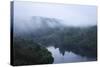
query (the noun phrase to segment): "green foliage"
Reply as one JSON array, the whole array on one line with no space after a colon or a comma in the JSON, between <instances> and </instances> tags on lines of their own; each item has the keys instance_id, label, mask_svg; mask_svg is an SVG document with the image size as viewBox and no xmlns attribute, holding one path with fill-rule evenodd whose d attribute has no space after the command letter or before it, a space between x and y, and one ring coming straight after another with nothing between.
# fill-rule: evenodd
<instances>
[{"instance_id":1,"label":"green foliage","mask_svg":"<svg viewBox=\"0 0 100 67\"><path fill-rule=\"evenodd\" d=\"M55 46L55 48L59 48L59 50L64 56L65 51L71 51L79 55L97 59L97 26L92 26L90 27L85 28L83 27L84 28L74 27L65 27L61 29L59 28L49 29L45 31L38 31L34 33L30 33L33 35L28 34L30 35L17 36L16 34L14 37L13 43L14 55L14 65L20 65L37 64L46 64L53 63L54 59L52 56L52 54L44 47L51 46Z\"/></svg>"},{"instance_id":2,"label":"green foliage","mask_svg":"<svg viewBox=\"0 0 100 67\"><path fill-rule=\"evenodd\" d=\"M84 28L86 27L81 28L77 27L66 27L61 30L59 29L51 30L54 32L49 33L46 35L40 37L35 41L38 42L39 42L46 46L52 46L50 45L55 46L56 46L57 49L57 46L64 55L65 50L66 51L71 51L82 56L91 57L96 58L97 56L97 26L89 26L91 27L88 27Z\"/></svg>"},{"instance_id":3,"label":"green foliage","mask_svg":"<svg viewBox=\"0 0 100 67\"><path fill-rule=\"evenodd\" d=\"M76 49L76 50L72 50L73 52L75 52L84 56L87 56L87 57L97 57L97 28L94 26L94 27L86 28L86 29L81 29L81 31L78 31L78 33L76 34L73 33L72 35L69 35L67 36L67 35L64 35L65 37L64 37L64 45L68 47L69 46L72 47L74 49L74 48ZM77 49L77 52L76 52ZM75 48L76 47L76 48Z\"/></svg>"},{"instance_id":4,"label":"green foliage","mask_svg":"<svg viewBox=\"0 0 100 67\"><path fill-rule=\"evenodd\" d=\"M53 63L53 59L54 60L51 53L44 47L43 47L36 43L31 40L25 39L27 40L19 38L16 37L14 40L13 45L13 61L14 61L13 65L17 66L18 65L25 65L40 64L49 64Z\"/></svg>"}]
</instances>

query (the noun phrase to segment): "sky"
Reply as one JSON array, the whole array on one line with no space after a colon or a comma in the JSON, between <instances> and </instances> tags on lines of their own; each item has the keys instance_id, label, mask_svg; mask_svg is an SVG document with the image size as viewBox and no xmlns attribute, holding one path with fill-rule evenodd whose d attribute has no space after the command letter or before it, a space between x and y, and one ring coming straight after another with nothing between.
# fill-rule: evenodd
<instances>
[{"instance_id":1,"label":"sky","mask_svg":"<svg viewBox=\"0 0 100 67\"><path fill-rule=\"evenodd\" d=\"M62 24L63 23L66 25L79 26L92 25L96 25L97 23L97 8L96 6L82 5L74 5L70 4L72 5L66 4L58 4L42 3L37 3L29 2L21 1L17 1L19 2L14 2L14 17L15 19L19 18L22 19L20 18L24 19L29 18L33 16L39 16L51 18L55 18L63 20Z\"/></svg>"}]
</instances>

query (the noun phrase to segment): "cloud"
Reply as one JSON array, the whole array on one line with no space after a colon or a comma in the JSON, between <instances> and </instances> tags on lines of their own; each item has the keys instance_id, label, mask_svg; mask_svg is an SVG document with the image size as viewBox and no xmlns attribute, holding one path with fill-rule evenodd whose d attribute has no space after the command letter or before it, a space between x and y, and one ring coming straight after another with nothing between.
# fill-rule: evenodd
<instances>
[{"instance_id":1,"label":"cloud","mask_svg":"<svg viewBox=\"0 0 100 67\"><path fill-rule=\"evenodd\" d=\"M17 2L14 2L14 16L15 20L17 18L25 18L23 19L27 18L27 19L31 17L32 16L40 16L52 18L57 18L65 21L63 22L61 22L67 25L79 26L82 25L92 25L96 24L97 20L97 7L95 6L77 5L65 5L61 4L63 5L58 4L54 4L40 3L24 2L20 2L21 1Z\"/></svg>"}]
</instances>

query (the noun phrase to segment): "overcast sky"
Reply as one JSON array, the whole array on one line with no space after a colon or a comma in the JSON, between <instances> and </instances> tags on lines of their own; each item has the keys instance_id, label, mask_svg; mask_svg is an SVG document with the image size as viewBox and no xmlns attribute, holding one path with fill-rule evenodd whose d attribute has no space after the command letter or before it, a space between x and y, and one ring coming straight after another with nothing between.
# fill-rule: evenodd
<instances>
[{"instance_id":1,"label":"overcast sky","mask_svg":"<svg viewBox=\"0 0 100 67\"><path fill-rule=\"evenodd\" d=\"M65 21L63 22L64 24L77 26L82 25L92 25L96 24L97 20L97 7L95 6L76 5L71 5L59 4L55 4L41 3L25 2L14 2L14 15L15 19L18 18L25 18L23 19L28 18L30 18L32 16L40 16L52 18L57 18Z\"/></svg>"}]
</instances>

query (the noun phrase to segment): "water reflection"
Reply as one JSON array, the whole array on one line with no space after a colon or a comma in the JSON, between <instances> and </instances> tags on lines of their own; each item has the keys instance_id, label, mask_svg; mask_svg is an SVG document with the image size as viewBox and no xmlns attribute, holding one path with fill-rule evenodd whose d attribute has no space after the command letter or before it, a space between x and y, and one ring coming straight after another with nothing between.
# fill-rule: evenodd
<instances>
[{"instance_id":1,"label":"water reflection","mask_svg":"<svg viewBox=\"0 0 100 67\"><path fill-rule=\"evenodd\" d=\"M63 48L61 51L61 48L55 48L54 46L50 46L46 48L51 52L53 57L54 57L54 63L63 63L74 62L78 62L82 61L80 62L85 61L89 61L94 60L96 59L84 57L76 54L70 51L65 51Z\"/></svg>"}]
</instances>

